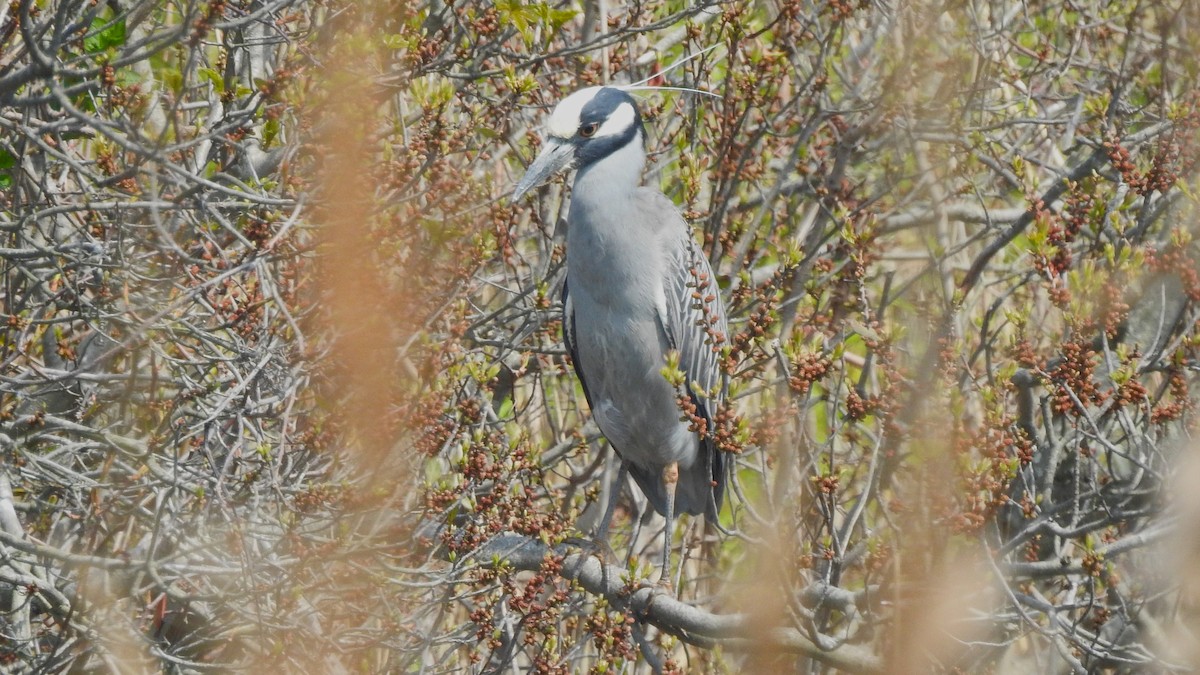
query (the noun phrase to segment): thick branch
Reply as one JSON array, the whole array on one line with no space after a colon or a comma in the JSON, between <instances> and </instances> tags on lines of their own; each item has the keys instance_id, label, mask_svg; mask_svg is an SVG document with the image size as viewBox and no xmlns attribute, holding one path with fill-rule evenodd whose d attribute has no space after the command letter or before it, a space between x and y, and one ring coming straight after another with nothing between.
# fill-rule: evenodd
<instances>
[{"instance_id":1,"label":"thick branch","mask_svg":"<svg viewBox=\"0 0 1200 675\"><path fill-rule=\"evenodd\" d=\"M746 650L767 648L801 654L842 670L865 673L883 673L882 659L861 645L842 644L832 650L824 650L794 628L780 627L764 631L750 614L716 614L693 606L665 594L660 588L646 585L632 588L622 581L623 569L603 563L593 555L571 551L566 545L552 548L532 538L507 533L496 537L478 549L473 557L478 561L501 561L521 570L538 571L547 557L553 555L563 556L561 576L579 583L588 592L604 596L613 607L630 609L639 620L649 623L690 643L705 646L719 643L728 648Z\"/></svg>"}]
</instances>

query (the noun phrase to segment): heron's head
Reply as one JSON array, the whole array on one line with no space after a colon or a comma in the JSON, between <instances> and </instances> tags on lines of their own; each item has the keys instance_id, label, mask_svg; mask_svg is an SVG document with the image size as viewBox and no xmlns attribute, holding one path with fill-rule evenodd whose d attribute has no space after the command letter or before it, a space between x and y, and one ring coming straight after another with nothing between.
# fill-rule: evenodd
<instances>
[{"instance_id":1,"label":"heron's head","mask_svg":"<svg viewBox=\"0 0 1200 675\"><path fill-rule=\"evenodd\" d=\"M512 199L517 199L561 172L573 168L583 169L632 143L644 143L644 134L641 117L634 99L626 92L614 87L590 87L573 93L558 104L547 122L547 137L543 148L515 189Z\"/></svg>"}]
</instances>

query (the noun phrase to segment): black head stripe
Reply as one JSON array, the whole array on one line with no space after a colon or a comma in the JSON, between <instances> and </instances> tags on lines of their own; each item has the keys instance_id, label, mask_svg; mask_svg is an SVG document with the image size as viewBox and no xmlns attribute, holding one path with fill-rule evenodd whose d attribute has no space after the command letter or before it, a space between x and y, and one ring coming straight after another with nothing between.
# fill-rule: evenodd
<instances>
[{"instance_id":1,"label":"black head stripe","mask_svg":"<svg viewBox=\"0 0 1200 675\"><path fill-rule=\"evenodd\" d=\"M633 140L635 136L640 136L643 143L645 139L640 111L635 100L628 94L622 90L610 87L603 87L582 109L580 115L580 125L592 123L602 126L611 114L623 103L628 103L634 111L634 121L625 132L618 135L587 139L575 137L577 166L582 168L610 154Z\"/></svg>"},{"instance_id":2,"label":"black head stripe","mask_svg":"<svg viewBox=\"0 0 1200 675\"><path fill-rule=\"evenodd\" d=\"M636 101L628 94L622 90L611 87L604 87L598 91L594 97L581 109L580 120L581 124L592 123L602 124L622 103L628 103L633 107L635 114L635 122L639 127L641 123L640 113Z\"/></svg>"}]
</instances>

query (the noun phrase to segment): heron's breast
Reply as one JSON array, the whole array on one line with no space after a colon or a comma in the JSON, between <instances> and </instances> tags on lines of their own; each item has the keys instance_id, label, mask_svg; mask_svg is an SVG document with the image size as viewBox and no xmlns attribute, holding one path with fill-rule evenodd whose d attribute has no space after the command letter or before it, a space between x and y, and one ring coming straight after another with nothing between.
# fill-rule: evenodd
<instances>
[{"instance_id":1,"label":"heron's breast","mask_svg":"<svg viewBox=\"0 0 1200 675\"><path fill-rule=\"evenodd\" d=\"M675 390L662 375L665 359L665 347L660 341L654 320L638 322L600 312L585 313L576 304L576 342L598 426L625 458L643 466L659 466L675 460L689 466L696 453L697 439L680 419L682 413L677 403Z\"/></svg>"}]
</instances>

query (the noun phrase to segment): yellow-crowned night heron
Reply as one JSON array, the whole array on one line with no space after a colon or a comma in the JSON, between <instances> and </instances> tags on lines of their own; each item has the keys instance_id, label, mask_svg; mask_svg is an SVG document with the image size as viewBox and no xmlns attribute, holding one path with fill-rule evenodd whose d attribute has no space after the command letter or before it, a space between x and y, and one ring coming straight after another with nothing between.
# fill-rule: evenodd
<instances>
[{"instance_id":1,"label":"yellow-crowned night heron","mask_svg":"<svg viewBox=\"0 0 1200 675\"><path fill-rule=\"evenodd\" d=\"M718 365L719 352L727 331L725 313L711 267L673 203L658 190L640 185L645 159L643 123L635 100L623 90L612 87L593 87L576 92L559 103L548 121L546 144L514 191L514 201L562 170L577 168L567 222L567 278L563 288L564 340L598 426L622 459L618 476L596 536L604 542L618 492L628 471L656 511L666 518L661 580L667 582L674 514L704 515L715 525L724 487L723 457L713 442L712 419L726 387ZM681 388L669 381L668 356L672 351L687 382Z\"/></svg>"}]
</instances>

